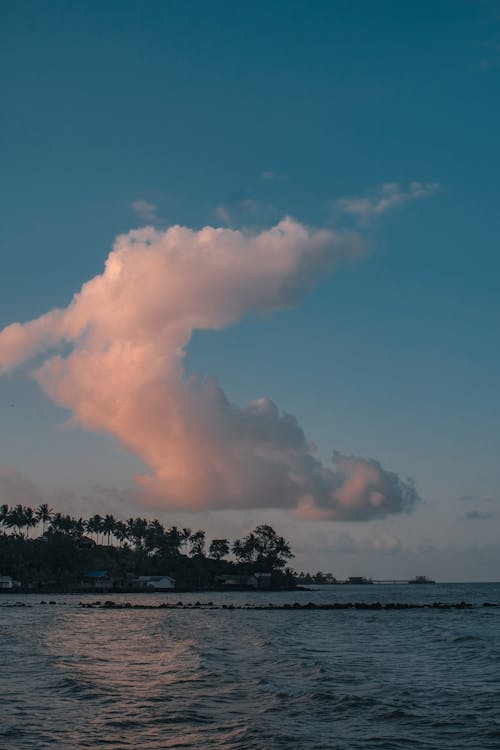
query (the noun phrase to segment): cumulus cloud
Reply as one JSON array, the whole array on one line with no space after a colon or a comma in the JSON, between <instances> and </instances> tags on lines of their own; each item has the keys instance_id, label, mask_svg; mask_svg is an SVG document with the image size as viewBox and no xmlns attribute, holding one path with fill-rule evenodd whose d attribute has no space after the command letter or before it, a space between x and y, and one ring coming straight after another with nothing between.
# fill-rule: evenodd
<instances>
[{"instance_id":1,"label":"cumulus cloud","mask_svg":"<svg viewBox=\"0 0 500 750\"><path fill-rule=\"evenodd\" d=\"M151 223L157 222L158 218L157 212L158 210L158 206L146 200L140 199L142 200L137 200L132 203L132 208L135 214L142 220Z\"/></svg>"},{"instance_id":2,"label":"cumulus cloud","mask_svg":"<svg viewBox=\"0 0 500 750\"><path fill-rule=\"evenodd\" d=\"M23 477L21 473L10 467L0 466L0 505L5 504L12 506L20 504L23 505L35 506L43 502L42 493L33 483Z\"/></svg>"},{"instance_id":3,"label":"cumulus cloud","mask_svg":"<svg viewBox=\"0 0 500 750\"><path fill-rule=\"evenodd\" d=\"M304 518L359 520L410 511L419 498L412 484L384 469L377 461L334 453L332 468L320 463L294 416L281 412L268 398L257 399L242 409L230 402L215 379L186 376L183 365L185 351L194 329L219 330L251 313L270 311L295 304L322 271L363 251L360 238L352 234L310 229L288 217L269 230L251 234L224 228L206 227L198 231L176 225L162 232L149 226L118 237L101 274L84 284L66 309L52 311L26 324L14 323L0 332L0 370L5 372L50 348L33 376L50 398L72 412L72 421L90 430L102 430L111 434L143 460L149 471L136 478L146 501L160 508L180 509L272 507L293 509ZM53 354L56 345L64 346L59 354Z\"/></svg>"},{"instance_id":4,"label":"cumulus cloud","mask_svg":"<svg viewBox=\"0 0 500 750\"><path fill-rule=\"evenodd\" d=\"M380 185L369 194L363 197L349 197L340 199L336 202L335 207L337 213L347 215L362 225L369 224L388 211L410 201L428 197L439 189L439 184L430 182L424 183L413 180L406 189L398 183L385 182Z\"/></svg>"}]
</instances>

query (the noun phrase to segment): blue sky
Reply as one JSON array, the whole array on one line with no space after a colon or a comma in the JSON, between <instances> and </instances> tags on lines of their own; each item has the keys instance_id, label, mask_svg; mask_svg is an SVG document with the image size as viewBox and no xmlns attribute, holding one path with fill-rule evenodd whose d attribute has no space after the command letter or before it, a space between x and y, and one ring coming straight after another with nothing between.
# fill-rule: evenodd
<instances>
[{"instance_id":1,"label":"blue sky","mask_svg":"<svg viewBox=\"0 0 500 750\"><path fill-rule=\"evenodd\" d=\"M297 307L263 317L256 314L220 332L196 332L187 355L187 370L217 376L229 397L239 405L265 394L296 417L325 462L333 450L376 458L389 469L414 478L424 503L412 513L374 522L317 524L296 521L277 512L207 512L188 523L238 534L264 515L296 543L299 567L349 574L424 573L447 579L493 578L492 566L499 561L499 444L498 257L500 12L495 2L338 2L201 3L4 2L1 12L0 50L4 117L0 126L2 154L0 328L67 304L84 281L100 273L115 236L152 219L159 228L178 223L195 228L222 223L260 231L288 213L308 225L330 228L341 222L361 232L371 252L321 280ZM46 492L66 492L68 510L83 508L94 484L123 489L132 485L139 462L107 436L60 428L68 414L46 399L27 375L30 365L0 381L0 465L11 466ZM363 222L339 213L339 200L357 198L378 201L382 184L395 183L400 197L414 182L436 186L426 196L402 201Z\"/></svg>"}]
</instances>

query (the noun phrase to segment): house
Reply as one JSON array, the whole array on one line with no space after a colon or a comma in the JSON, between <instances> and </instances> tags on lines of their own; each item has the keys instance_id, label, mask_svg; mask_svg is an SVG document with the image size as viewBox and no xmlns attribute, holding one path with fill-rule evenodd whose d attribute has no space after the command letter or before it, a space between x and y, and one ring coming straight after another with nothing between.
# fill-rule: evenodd
<instances>
[{"instance_id":1,"label":"house","mask_svg":"<svg viewBox=\"0 0 500 750\"><path fill-rule=\"evenodd\" d=\"M152 591L169 591L175 589L175 580L167 575L153 575L151 576L138 576L137 582L140 587Z\"/></svg>"},{"instance_id":2,"label":"house","mask_svg":"<svg viewBox=\"0 0 500 750\"><path fill-rule=\"evenodd\" d=\"M121 576L111 575L105 570L93 570L87 572L84 576L81 584L81 588L86 591L107 592L120 592L135 591L141 587L135 575L129 573Z\"/></svg>"},{"instance_id":3,"label":"house","mask_svg":"<svg viewBox=\"0 0 500 750\"><path fill-rule=\"evenodd\" d=\"M0 576L0 592L9 592L21 586L20 582L16 581L9 576Z\"/></svg>"},{"instance_id":4,"label":"house","mask_svg":"<svg viewBox=\"0 0 500 750\"><path fill-rule=\"evenodd\" d=\"M234 574L219 575L215 577L215 583L229 588L242 588L267 589L271 587L271 573L255 573L250 575L246 574L242 575Z\"/></svg>"},{"instance_id":5,"label":"house","mask_svg":"<svg viewBox=\"0 0 500 750\"><path fill-rule=\"evenodd\" d=\"M94 591L107 592L112 591L114 587L114 579L109 576L107 570L93 570L88 572L84 575L82 584L84 588Z\"/></svg>"},{"instance_id":6,"label":"house","mask_svg":"<svg viewBox=\"0 0 500 750\"><path fill-rule=\"evenodd\" d=\"M271 588L271 573L255 573L247 577L247 584L253 588L260 589L267 589Z\"/></svg>"}]
</instances>

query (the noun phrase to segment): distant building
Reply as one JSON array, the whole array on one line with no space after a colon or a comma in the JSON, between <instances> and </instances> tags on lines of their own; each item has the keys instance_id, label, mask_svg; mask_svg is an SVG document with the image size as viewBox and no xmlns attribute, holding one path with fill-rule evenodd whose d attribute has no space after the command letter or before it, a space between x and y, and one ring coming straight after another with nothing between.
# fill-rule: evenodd
<instances>
[{"instance_id":1,"label":"distant building","mask_svg":"<svg viewBox=\"0 0 500 750\"><path fill-rule=\"evenodd\" d=\"M21 585L20 583L9 576L0 576L0 592L8 592L20 587Z\"/></svg>"},{"instance_id":2,"label":"distant building","mask_svg":"<svg viewBox=\"0 0 500 750\"><path fill-rule=\"evenodd\" d=\"M84 575L83 582L83 587L86 589L90 589L93 591L108 592L113 590L115 581L116 580L109 576L107 570L93 570L88 572Z\"/></svg>"},{"instance_id":3,"label":"distant building","mask_svg":"<svg viewBox=\"0 0 500 750\"><path fill-rule=\"evenodd\" d=\"M131 574L127 574L123 576L110 575L107 570L92 570L85 574L81 583L81 588L88 591L111 592L124 592L137 590L138 586L136 575Z\"/></svg>"},{"instance_id":4,"label":"distant building","mask_svg":"<svg viewBox=\"0 0 500 750\"><path fill-rule=\"evenodd\" d=\"M155 575L151 576L140 576L136 579L139 586L145 589L157 591L169 591L175 589L175 580L171 577L167 575Z\"/></svg>"},{"instance_id":5,"label":"distant building","mask_svg":"<svg viewBox=\"0 0 500 750\"><path fill-rule=\"evenodd\" d=\"M271 587L271 573L255 573L248 577L248 584L254 588L259 588L267 589Z\"/></svg>"},{"instance_id":6,"label":"distant building","mask_svg":"<svg viewBox=\"0 0 500 750\"><path fill-rule=\"evenodd\" d=\"M246 574L242 575L234 574L219 575L215 577L215 583L229 588L242 588L267 589L271 587L271 573L255 573L250 575Z\"/></svg>"},{"instance_id":7,"label":"distant building","mask_svg":"<svg viewBox=\"0 0 500 750\"><path fill-rule=\"evenodd\" d=\"M371 584L374 582L370 579L365 578L367 577L361 576L351 576L344 582L347 584L355 585L364 584Z\"/></svg>"}]
</instances>

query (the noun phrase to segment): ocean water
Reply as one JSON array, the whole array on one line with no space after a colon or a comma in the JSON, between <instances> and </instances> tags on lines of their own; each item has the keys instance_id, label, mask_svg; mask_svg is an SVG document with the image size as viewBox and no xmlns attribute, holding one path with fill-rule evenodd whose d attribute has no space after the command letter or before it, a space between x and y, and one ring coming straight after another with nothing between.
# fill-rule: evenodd
<instances>
[{"instance_id":1,"label":"ocean water","mask_svg":"<svg viewBox=\"0 0 500 750\"><path fill-rule=\"evenodd\" d=\"M23 750L94 748L156 750L167 748L192 748L226 750L320 749L343 750L399 750L403 748L484 750L500 748L500 607L483 607L483 602L500 602L500 584L398 585L316 587L309 592L119 595L100 598L150 604L181 601L244 604L353 601L409 602L470 602L472 609L330 610L126 609L112 610L80 608L79 601L95 601L96 596L45 596L56 604L41 604L41 595L1 595L0 600L0 682L1 700L0 749ZM19 601L24 607L10 606Z\"/></svg>"}]
</instances>

